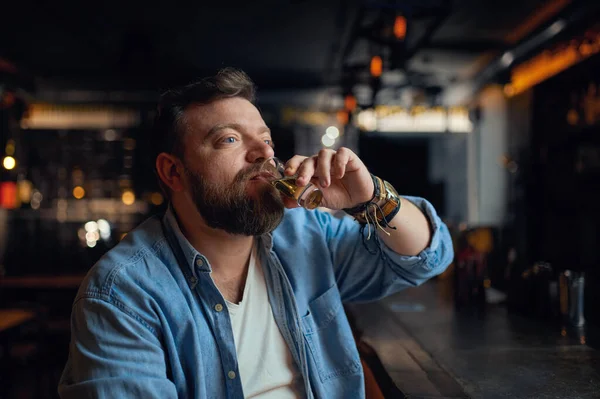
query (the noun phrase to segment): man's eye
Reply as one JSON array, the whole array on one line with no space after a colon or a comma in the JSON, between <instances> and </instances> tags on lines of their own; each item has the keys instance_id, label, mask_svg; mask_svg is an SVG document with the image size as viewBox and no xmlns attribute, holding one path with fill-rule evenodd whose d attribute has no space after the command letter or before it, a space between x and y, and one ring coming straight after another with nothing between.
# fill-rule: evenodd
<instances>
[{"instance_id":1,"label":"man's eye","mask_svg":"<svg viewBox=\"0 0 600 399\"><path fill-rule=\"evenodd\" d=\"M222 142L227 143L235 143L236 139L235 137L227 137L223 139Z\"/></svg>"},{"instance_id":2,"label":"man's eye","mask_svg":"<svg viewBox=\"0 0 600 399\"><path fill-rule=\"evenodd\" d=\"M265 140L264 140L266 144L270 145L271 147L272 145L272 140L267 140L269 139Z\"/></svg>"}]
</instances>

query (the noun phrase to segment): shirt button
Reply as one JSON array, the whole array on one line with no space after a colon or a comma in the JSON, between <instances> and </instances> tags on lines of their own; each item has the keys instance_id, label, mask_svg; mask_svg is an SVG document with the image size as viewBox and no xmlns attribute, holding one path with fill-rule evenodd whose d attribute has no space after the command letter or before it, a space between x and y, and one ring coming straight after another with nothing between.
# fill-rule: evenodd
<instances>
[{"instance_id":1,"label":"shirt button","mask_svg":"<svg viewBox=\"0 0 600 399\"><path fill-rule=\"evenodd\" d=\"M202 266L203 264L203 260L200 258L199 257L196 261L196 265L198 266Z\"/></svg>"},{"instance_id":2,"label":"shirt button","mask_svg":"<svg viewBox=\"0 0 600 399\"><path fill-rule=\"evenodd\" d=\"M221 312L223 309L223 305L219 303L220 304L216 304L214 308L217 312Z\"/></svg>"},{"instance_id":3,"label":"shirt button","mask_svg":"<svg viewBox=\"0 0 600 399\"><path fill-rule=\"evenodd\" d=\"M228 377L231 379L235 379L236 375L237 374L233 371L229 371L228 373Z\"/></svg>"}]
</instances>

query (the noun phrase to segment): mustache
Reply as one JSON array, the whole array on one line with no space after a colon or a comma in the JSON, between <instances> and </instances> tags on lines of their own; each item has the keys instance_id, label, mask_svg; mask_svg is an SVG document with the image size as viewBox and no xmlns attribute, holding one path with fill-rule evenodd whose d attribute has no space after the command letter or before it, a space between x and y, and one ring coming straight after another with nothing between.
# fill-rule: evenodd
<instances>
[{"instance_id":1,"label":"mustache","mask_svg":"<svg viewBox=\"0 0 600 399\"><path fill-rule=\"evenodd\" d=\"M277 176L278 172L277 168L269 162L259 162L252 165L246 169L243 170L238 173L235 179L235 183L239 183L247 181L251 179L257 175L264 172L268 173L274 176Z\"/></svg>"}]
</instances>

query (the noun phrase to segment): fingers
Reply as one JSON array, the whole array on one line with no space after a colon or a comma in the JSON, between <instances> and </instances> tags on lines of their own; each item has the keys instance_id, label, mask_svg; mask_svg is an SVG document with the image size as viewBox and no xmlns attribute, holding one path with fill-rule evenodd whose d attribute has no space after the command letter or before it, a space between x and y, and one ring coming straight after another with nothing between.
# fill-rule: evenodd
<instances>
[{"instance_id":1,"label":"fingers","mask_svg":"<svg viewBox=\"0 0 600 399\"><path fill-rule=\"evenodd\" d=\"M304 186L308 184L315 173L315 165L318 159L314 157L310 157L305 159L300 165L297 170L297 176L296 183L300 186Z\"/></svg>"},{"instance_id":2,"label":"fingers","mask_svg":"<svg viewBox=\"0 0 600 399\"><path fill-rule=\"evenodd\" d=\"M336 179L340 179L344 177L346 171L346 167L350 159L351 154L350 150L349 150L342 146L336 153L332 163L332 167L331 176Z\"/></svg>"},{"instance_id":3,"label":"fingers","mask_svg":"<svg viewBox=\"0 0 600 399\"><path fill-rule=\"evenodd\" d=\"M297 170L304 160L308 159L308 157L299 155L296 155L290 159L286 162L285 174L289 176L291 176L295 174Z\"/></svg>"},{"instance_id":4,"label":"fingers","mask_svg":"<svg viewBox=\"0 0 600 399\"><path fill-rule=\"evenodd\" d=\"M322 149L317 156L308 157L297 155L290 159L286 164L285 174L289 176L298 175L296 183L300 186L304 186L314 177L319 178L319 184L323 187L328 187L331 183L331 179L342 179L345 175L348 163L351 161L352 151L343 147L336 151L329 149Z\"/></svg>"},{"instance_id":5,"label":"fingers","mask_svg":"<svg viewBox=\"0 0 600 399\"><path fill-rule=\"evenodd\" d=\"M328 187L331 182L331 164L336 151L324 149L319 152L317 160L317 172L319 179L319 184L323 187Z\"/></svg>"},{"instance_id":6,"label":"fingers","mask_svg":"<svg viewBox=\"0 0 600 399\"><path fill-rule=\"evenodd\" d=\"M284 173L288 176L292 176L297 175L296 184L300 186L305 186L310 180L314 174L315 168L315 159L303 156L297 155L287 161L286 166Z\"/></svg>"}]
</instances>

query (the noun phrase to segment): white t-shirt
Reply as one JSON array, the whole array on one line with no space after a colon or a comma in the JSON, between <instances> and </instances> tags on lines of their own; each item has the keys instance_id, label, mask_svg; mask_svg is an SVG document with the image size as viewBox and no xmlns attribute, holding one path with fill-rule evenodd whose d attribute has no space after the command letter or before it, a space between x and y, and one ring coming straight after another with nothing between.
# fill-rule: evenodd
<instances>
[{"instance_id":1,"label":"white t-shirt","mask_svg":"<svg viewBox=\"0 0 600 399\"><path fill-rule=\"evenodd\" d=\"M304 386L301 374L292 358L291 353L277 325L273 316L262 268L257 259L255 246L252 252L242 301L238 304L226 301L230 316L238 360L239 371L245 398L276 399L300 398L304 397Z\"/></svg>"}]
</instances>

